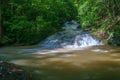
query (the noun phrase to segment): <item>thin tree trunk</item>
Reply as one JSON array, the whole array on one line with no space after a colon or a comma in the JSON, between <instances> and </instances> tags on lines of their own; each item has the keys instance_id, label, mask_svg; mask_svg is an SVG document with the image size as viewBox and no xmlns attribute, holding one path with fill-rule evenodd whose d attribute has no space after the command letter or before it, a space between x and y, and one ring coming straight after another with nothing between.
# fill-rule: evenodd
<instances>
[{"instance_id":1,"label":"thin tree trunk","mask_svg":"<svg viewBox=\"0 0 120 80\"><path fill-rule=\"evenodd\" d=\"M0 47L2 44L2 6L0 6ZM0 3L1 3L1 2L0 1Z\"/></svg>"}]
</instances>

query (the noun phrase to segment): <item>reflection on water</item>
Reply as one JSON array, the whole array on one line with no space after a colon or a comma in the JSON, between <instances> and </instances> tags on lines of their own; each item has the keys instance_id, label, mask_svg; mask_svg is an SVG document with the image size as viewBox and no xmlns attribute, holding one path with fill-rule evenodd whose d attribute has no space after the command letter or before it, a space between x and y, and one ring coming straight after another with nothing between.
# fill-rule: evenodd
<instances>
[{"instance_id":1,"label":"reflection on water","mask_svg":"<svg viewBox=\"0 0 120 80\"><path fill-rule=\"evenodd\" d=\"M9 47L1 48L0 51L0 58L3 59L7 60L18 65L20 65L29 70L29 71L34 73L35 80L40 80L40 78L43 80L120 80L120 52L119 47L112 47L105 45L101 45L103 46L97 46L86 48L87 49L77 50L60 49L54 50L40 50L37 46L33 46L15 47Z\"/></svg>"}]
</instances>

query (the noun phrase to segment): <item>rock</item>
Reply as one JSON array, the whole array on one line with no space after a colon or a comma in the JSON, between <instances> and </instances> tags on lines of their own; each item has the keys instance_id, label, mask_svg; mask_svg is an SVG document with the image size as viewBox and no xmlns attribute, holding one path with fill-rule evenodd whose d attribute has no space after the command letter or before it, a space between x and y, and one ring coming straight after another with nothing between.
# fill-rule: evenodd
<instances>
[{"instance_id":1,"label":"rock","mask_svg":"<svg viewBox=\"0 0 120 80\"><path fill-rule=\"evenodd\" d=\"M108 41L108 44L118 46L120 46L120 39L115 37L111 37Z\"/></svg>"},{"instance_id":2,"label":"rock","mask_svg":"<svg viewBox=\"0 0 120 80\"><path fill-rule=\"evenodd\" d=\"M108 44L118 46L120 46L120 35L111 34L109 38L108 39Z\"/></svg>"},{"instance_id":3,"label":"rock","mask_svg":"<svg viewBox=\"0 0 120 80\"><path fill-rule=\"evenodd\" d=\"M3 44L1 40L0 41L0 47L4 45Z\"/></svg>"},{"instance_id":4,"label":"rock","mask_svg":"<svg viewBox=\"0 0 120 80\"><path fill-rule=\"evenodd\" d=\"M31 80L31 78L30 74L29 74L23 69L22 69L19 67L13 64L1 61L0 62L0 80Z\"/></svg>"},{"instance_id":5,"label":"rock","mask_svg":"<svg viewBox=\"0 0 120 80\"><path fill-rule=\"evenodd\" d=\"M81 26L77 21L71 20L73 21L66 22L64 25L63 30L75 30L81 27Z\"/></svg>"}]
</instances>

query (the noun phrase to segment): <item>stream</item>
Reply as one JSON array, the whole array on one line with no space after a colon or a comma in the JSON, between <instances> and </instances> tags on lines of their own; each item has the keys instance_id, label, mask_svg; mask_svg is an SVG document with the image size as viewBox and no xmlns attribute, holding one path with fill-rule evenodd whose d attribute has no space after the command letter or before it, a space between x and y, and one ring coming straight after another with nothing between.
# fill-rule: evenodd
<instances>
[{"instance_id":1,"label":"stream","mask_svg":"<svg viewBox=\"0 0 120 80\"><path fill-rule=\"evenodd\" d=\"M6 47L0 48L0 59L5 60L23 67L34 74L35 80L120 80L120 47L113 47L106 45L100 45L84 48L80 50L72 50L68 49L68 50L63 48L51 50L40 50L38 45L33 45L35 46L28 46Z\"/></svg>"},{"instance_id":2,"label":"stream","mask_svg":"<svg viewBox=\"0 0 120 80\"><path fill-rule=\"evenodd\" d=\"M0 48L0 59L8 61L17 65L21 66L33 74L34 80L120 80L120 47L110 46L101 41L96 39L89 34L80 29L78 29L79 25L77 22L73 21L65 23L65 27L63 27L64 30L55 34L52 35L43 41L36 45L30 46L13 46Z\"/></svg>"}]
</instances>

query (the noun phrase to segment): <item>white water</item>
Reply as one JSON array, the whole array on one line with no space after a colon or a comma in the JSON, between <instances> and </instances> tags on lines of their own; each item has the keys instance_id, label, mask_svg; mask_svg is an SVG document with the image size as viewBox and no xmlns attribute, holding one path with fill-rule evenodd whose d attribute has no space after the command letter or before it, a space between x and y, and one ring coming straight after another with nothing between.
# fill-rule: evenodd
<instances>
[{"instance_id":1,"label":"white water","mask_svg":"<svg viewBox=\"0 0 120 80\"><path fill-rule=\"evenodd\" d=\"M99 45L103 44L101 42L101 41L94 39L90 34L86 33L82 30L78 29L80 25L81 24L76 23L78 22L72 21L70 22L66 22L64 27L62 28L65 29L61 32L57 33L53 35L52 35L42 42L40 43L40 47L41 46L48 49L61 48L80 48L92 46Z\"/></svg>"}]
</instances>

